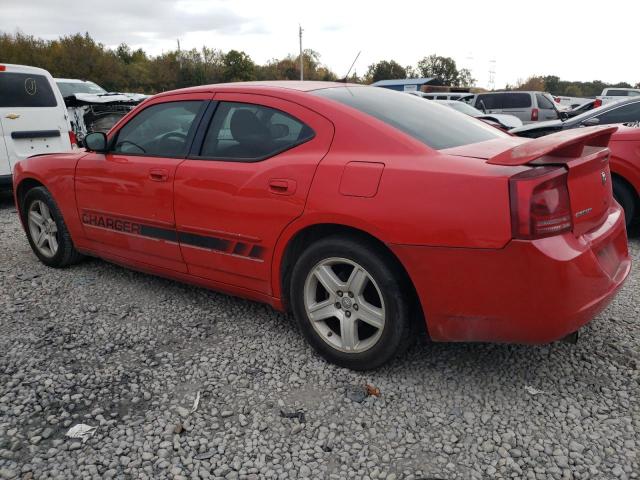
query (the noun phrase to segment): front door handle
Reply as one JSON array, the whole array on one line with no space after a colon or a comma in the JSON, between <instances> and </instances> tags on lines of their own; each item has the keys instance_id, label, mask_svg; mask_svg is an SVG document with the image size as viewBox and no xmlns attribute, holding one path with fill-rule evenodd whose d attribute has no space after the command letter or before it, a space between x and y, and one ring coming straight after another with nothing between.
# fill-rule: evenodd
<instances>
[{"instance_id":1,"label":"front door handle","mask_svg":"<svg viewBox=\"0 0 640 480\"><path fill-rule=\"evenodd\" d=\"M296 190L296 182L292 180L286 179L272 179L269 183L269 192L280 195L293 195Z\"/></svg>"},{"instance_id":2,"label":"front door handle","mask_svg":"<svg viewBox=\"0 0 640 480\"><path fill-rule=\"evenodd\" d=\"M149 172L149 178L153 181L159 182L163 182L167 181L168 177L168 173L166 170L162 169L151 169Z\"/></svg>"}]
</instances>

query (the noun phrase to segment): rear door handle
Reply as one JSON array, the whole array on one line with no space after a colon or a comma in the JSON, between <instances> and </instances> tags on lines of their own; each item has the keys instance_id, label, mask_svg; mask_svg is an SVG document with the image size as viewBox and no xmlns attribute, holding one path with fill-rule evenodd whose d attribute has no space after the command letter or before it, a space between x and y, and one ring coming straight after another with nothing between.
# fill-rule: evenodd
<instances>
[{"instance_id":1,"label":"rear door handle","mask_svg":"<svg viewBox=\"0 0 640 480\"><path fill-rule=\"evenodd\" d=\"M269 183L269 192L280 195L293 195L296 190L296 182L292 180L286 179L272 179Z\"/></svg>"},{"instance_id":2,"label":"rear door handle","mask_svg":"<svg viewBox=\"0 0 640 480\"><path fill-rule=\"evenodd\" d=\"M153 181L159 182L163 182L167 181L168 177L168 173L166 170L162 169L151 169L149 172L149 178Z\"/></svg>"}]
</instances>

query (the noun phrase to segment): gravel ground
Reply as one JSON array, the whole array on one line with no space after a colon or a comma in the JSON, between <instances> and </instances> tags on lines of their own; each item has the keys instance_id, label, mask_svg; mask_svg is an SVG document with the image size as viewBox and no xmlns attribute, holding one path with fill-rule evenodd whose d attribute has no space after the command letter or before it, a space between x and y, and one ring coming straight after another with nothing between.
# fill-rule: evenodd
<instances>
[{"instance_id":1,"label":"gravel ground","mask_svg":"<svg viewBox=\"0 0 640 480\"><path fill-rule=\"evenodd\" d=\"M559 344L537 347L478 344L440 344L416 346L403 358L376 372L357 373L329 365L316 356L302 339L291 319L262 305L138 273L94 259L63 271L44 268L31 252L8 197L0 205L0 478L230 478L478 479L482 478L575 479L638 478L640 326L640 273L636 270L612 305L585 330L578 345ZM98 427L86 442L64 436L69 428L80 423ZM636 263L640 262L640 240L634 239L631 246Z\"/></svg>"}]
</instances>

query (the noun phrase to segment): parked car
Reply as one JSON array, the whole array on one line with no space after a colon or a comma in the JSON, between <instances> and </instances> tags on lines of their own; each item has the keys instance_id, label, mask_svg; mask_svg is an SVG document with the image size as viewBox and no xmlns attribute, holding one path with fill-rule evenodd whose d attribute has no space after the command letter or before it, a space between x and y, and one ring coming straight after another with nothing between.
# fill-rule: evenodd
<instances>
[{"instance_id":1,"label":"parked car","mask_svg":"<svg viewBox=\"0 0 640 480\"><path fill-rule=\"evenodd\" d=\"M566 130L588 126L633 122L640 121L640 97L625 100L605 105L598 108L594 108L586 112L568 119L561 119L525 125L510 131L510 133L520 136L530 138L535 138L557 132L562 130Z\"/></svg>"},{"instance_id":2,"label":"parked car","mask_svg":"<svg viewBox=\"0 0 640 480\"><path fill-rule=\"evenodd\" d=\"M373 369L405 350L422 327L434 341L546 343L573 334L608 305L628 275L630 264L622 210L612 199L607 144L616 127L595 127L563 132L545 139L527 140L514 137L439 104L382 88L326 82L257 82L196 87L159 94L135 108L106 135L100 132L86 136L87 152L32 157L18 164L14 181L16 205L34 253L46 266L65 267L89 254L148 272L268 303L279 310L291 310L310 344L328 360L353 369Z\"/></svg>"},{"instance_id":3,"label":"parked car","mask_svg":"<svg viewBox=\"0 0 640 480\"><path fill-rule=\"evenodd\" d=\"M0 189L10 188L12 183L12 170L19 161L30 156L43 153L71 151L74 141L63 100L50 74L45 70L29 66L6 64L0 64Z\"/></svg>"},{"instance_id":4,"label":"parked car","mask_svg":"<svg viewBox=\"0 0 640 480\"><path fill-rule=\"evenodd\" d=\"M431 100L449 100L469 102L474 98L475 94L467 92L424 92L423 94L424 98Z\"/></svg>"},{"instance_id":5,"label":"parked car","mask_svg":"<svg viewBox=\"0 0 640 480\"><path fill-rule=\"evenodd\" d=\"M638 204L638 195L640 188L640 132L637 126L633 128L620 128L619 132L612 136L610 147L612 151L610 160L612 175L614 197L622 205L625 212L627 227L629 228L640 212ZM627 100L608 104L564 121L541 122L536 125L529 125L509 131L514 135L531 138L535 138L564 130L568 130L595 125L603 125L619 123L632 123L640 121L640 98L634 98Z\"/></svg>"},{"instance_id":6,"label":"parked car","mask_svg":"<svg viewBox=\"0 0 640 480\"><path fill-rule=\"evenodd\" d=\"M626 97L640 97L640 89L634 88L625 88L611 87L609 88L605 88L601 94L601 95L596 97L595 106L596 107L612 102L615 102L626 99Z\"/></svg>"},{"instance_id":7,"label":"parked car","mask_svg":"<svg viewBox=\"0 0 640 480\"><path fill-rule=\"evenodd\" d=\"M633 230L638 234L638 226L640 219L640 122L621 126L612 137L609 147L611 151L610 161L612 176L614 197L620 203L624 210L628 229Z\"/></svg>"},{"instance_id":8,"label":"parked car","mask_svg":"<svg viewBox=\"0 0 640 480\"><path fill-rule=\"evenodd\" d=\"M560 115L553 99L548 93L539 92L506 91L504 92L493 92L483 93L476 95L473 106L486 113L503 113L517 116L525 124L529 123L560 118Z\"/></svg>"},{"instance_id":9,"label":"parked car","mask_svg":"<svg viewBox=\"0 0 640 480\"><path fill-rule=\"evenodd\" d=\"M489 123L503 130L508 130L519 127L523 125L522 121L517 116L502 114L486 114L462 101L456 100L453 101L449 100L444 101L440 100L435 101L460 112Z\"/></svg>"},{"instance_id":10,"label":"parked car","mask_svg":"<svg viewBox=\"0 0 640 480\"><path fill-rule=\"evenodd\" d=\"M62 94L68 110L72 128L78 141L82 143L86 134L93 131L106 133L114 124L141 102L146 99L148 95L132 93L109 92L93 82L83 80L56 78L56 83Z\"/></svg>"}]
</instances>

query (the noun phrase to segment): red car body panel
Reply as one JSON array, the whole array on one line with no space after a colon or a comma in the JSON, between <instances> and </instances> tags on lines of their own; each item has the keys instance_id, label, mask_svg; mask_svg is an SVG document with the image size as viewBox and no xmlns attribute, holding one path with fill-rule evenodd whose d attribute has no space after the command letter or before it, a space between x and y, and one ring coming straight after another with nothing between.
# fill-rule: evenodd
<instances>
[{"instance_id":1,"label":"red car body panel","mask_svg":"<svg viewBox=\"0 0 640 480\"><path fill-rule=\"evenodd\" d=\"M612 137L609 146L611 152L610 165L612 173L618 175L626 180L634 189L640 199L640 127L630 127L620 126L618 130Z\"/></svg>"},{"instance_id":2,"label":"red car body panel","mask_svg":"<svg viewBox=\"0 0 640 480\"><path fill-rule=\"evenodd\" d=\"M527 343L550 342L576 330L607 305L628 274L630 263L621 211L608 190L590 184L604 172L608 173L606 148L588 147L588 130L574 138L586 151L549 139L520 148L528 152L527 161L504 161L527 140L508 136L500 139L437 151L385 123L352 108L307 92L329 86L322 82L263 82L198 87L160 94L145 101L113 127L110 138L135 115L153 104L182 99L257 103L289 113L311 127L316 134L311 140L261 162L239 162L151 157L94 152L33 157L18 163L13 177L17 204L23 182L34 180L46 186L58 204L77 249L129 267L259 301L284 309L286 293L282 291L283 262L287 248L295 237L309 227L328 224L358 229L387 245L405 269L418 294L430 336L437 341L509 341ZM526 164L543 155L555 155L555 163L566 164L573 185L572 202L587 202L591 191L600 204L575 225L575 231L533 241L513 240L508 179L531 168ZM161 233L152 239L140 234L142 228ZM610 130L595 128L594 135L609 138ZM191 236L210 243L186 242Z\"/></svg>"}]
</instances>

